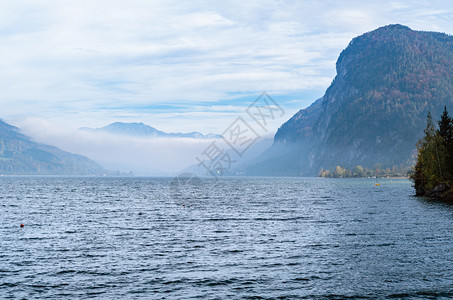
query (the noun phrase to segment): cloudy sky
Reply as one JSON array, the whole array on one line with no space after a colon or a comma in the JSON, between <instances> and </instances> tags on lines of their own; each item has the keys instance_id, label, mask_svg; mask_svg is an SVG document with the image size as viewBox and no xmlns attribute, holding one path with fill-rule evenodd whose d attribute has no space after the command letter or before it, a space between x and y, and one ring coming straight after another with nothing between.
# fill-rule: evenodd
<instances>
[{"instance_id":1,"label":"cloudy sky","mask_svg":"<svg viewBox=\"0 0 453 300\"><path fill-rule=\"evenodd\" d=\"M0 118L17 125L30 124L31 120L44 120L56 125L77 128L83 126L99 127L114 121L143 122L165 131L181 131L222 132L263 91L267 91L287 112L272 125L274 130L300 108L304 108L323 94L335 75L335 60L353 37L387 24L400 23L419 30L430 30L453 33L453 4L446 1L274 1L267 0L233 1L83 0L72 1L16 0L0 2L0 102L2 107Z\"/></svg>"}]
</instances>

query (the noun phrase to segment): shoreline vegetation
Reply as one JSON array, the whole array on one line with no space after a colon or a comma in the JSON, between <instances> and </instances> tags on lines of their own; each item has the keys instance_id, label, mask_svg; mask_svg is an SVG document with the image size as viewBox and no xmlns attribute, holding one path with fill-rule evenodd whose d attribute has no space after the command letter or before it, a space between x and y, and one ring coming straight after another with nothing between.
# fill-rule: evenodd
<instances>
[{"instance_id":1,"label":"shoreline vegetation","mask_svg":"<svg viewBox=\"0 0 453 300\"><path fill-rule=\"evenodd\" d=\"M444 111L438 123L437 127L433 121L431 114L428 112L427 121L427 125L424 131L425 135L417 144L417 161L415 167L414 172L411 176L417 196L426 196L432 198L437 198L453 200L453 192L452 188L453 182L453 120L449 115L446 107L444 107Z\"/></svg>"},{"instance_id":2,"label":"shoreline vegetation","mask_svg":"<svg viewBox=\"0 0 453 300\"><path fill-rule=\"evenodd\" d=\"M401 167L383 168L378 164L374 169L365 168L359 165L352 169L344 168L338 165L334 170L321 169L318 175L319 177L330 178L396 178L408 179L413 171L411 168L405 167L406 168Z\"/></svg>"}]
</instances>

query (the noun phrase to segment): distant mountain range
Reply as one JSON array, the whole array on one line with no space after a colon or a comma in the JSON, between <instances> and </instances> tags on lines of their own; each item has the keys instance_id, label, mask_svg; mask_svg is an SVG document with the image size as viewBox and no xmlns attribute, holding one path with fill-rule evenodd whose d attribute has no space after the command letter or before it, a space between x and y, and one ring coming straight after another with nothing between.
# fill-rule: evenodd
<instances>
[{"instance_id":1,"label":"distant mountain range","mask_svg":"<svg viewBox=\"0 0 453 300\"><path fill-rule=\"evenodd\" d=\"M11 175L114 175L114 173L106 170L95 162L83 156L66 152L55 147L34 142L29 138L19 132L18 128L10 125L0 119L0 174Z\"/></svg>"},{"instance_id":2,"label":"distant mountain range","mask_svg":"<svg viewBox=\"0 0 453 300\"><path fill-rule=\"evenodd\" d=\"M372 169L378 164L385 168L396 168L412 165L416 142L423 136L428 111L438 117L446 104L448 111L453 112L453 37L442 33L414 31L403 25L389 25L367 33L353 39L345 50L340 55L336 63L337 75L323 97L317 100L309 107L301 110L280 127L274 138L273 146L253 163L248 165L246 173L252 175L317 175L321 169L334 169L336 165L348 168L352 168L358 165Z\"/></svg>"},{"instance_id":3,"label":"distant mountain range","mask_svg":"<svg viewBox=\"0 0 453 300\"><path fill-rule=\"evenodd\" d=\"M215 139L222 138L222 136L217 134L209 133L204 135L199 132L181 133L167 133L150 126L143 123L130 123L116 122L100 128L93 128L83 127L79 129L81 130L91 132L103 132L112 134L132 136L143 137L150 137L155 138L159 137L174 138L181 138L204 139Z\"/></svg>"}]
</instances>

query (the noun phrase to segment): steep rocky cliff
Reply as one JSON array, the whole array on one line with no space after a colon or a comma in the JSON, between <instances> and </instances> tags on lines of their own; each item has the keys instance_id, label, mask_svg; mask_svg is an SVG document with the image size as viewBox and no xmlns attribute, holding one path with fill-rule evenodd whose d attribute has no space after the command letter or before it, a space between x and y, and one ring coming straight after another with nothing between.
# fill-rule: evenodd
<instances>
[{"instance_id":1,"label":"steep rocky cliff","mask_svg":"<svg viewBox=\"0 0 453 300\"><path fill-rule=\"evenodd\" d=\"M280 127L275 137L273 146L253 164L247 167L247 174L274 175L317 175L321 169L333 168L337 165L349 168L361 165L372 169L377 163L384 167L406 166L411 164L416 142L422 137L427 113L431 111L433 115L439 115L445 104L451 112L453 108L453 37L442 33L414 31L402 25L389 25L367 33L353 39L337 60L337 75L323 97L319 99L306 109L302 109Z\"/></svg>"}]
</instances>

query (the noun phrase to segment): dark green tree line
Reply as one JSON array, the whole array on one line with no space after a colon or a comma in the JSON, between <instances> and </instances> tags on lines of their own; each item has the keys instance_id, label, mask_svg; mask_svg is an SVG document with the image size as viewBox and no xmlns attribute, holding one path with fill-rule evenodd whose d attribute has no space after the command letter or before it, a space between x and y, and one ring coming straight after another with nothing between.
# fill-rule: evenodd
<instances>
[{"instance_id":1,"label":"dark green tree line","mask_svg":"<svg viewBox=\"0 0 453 300\"><path fill-rule=\"evenodd\" d=\"M427 125L424 131L425 135L417 144L417 161L415 167L414 173L411 177L414 183L414 187L416 191L416 195L425 195L430 190L443 183L450 185L453 183L453 120L449 115L445 107L437 128L429 112L427 119Z\"/></svg>"}]
</instances>

